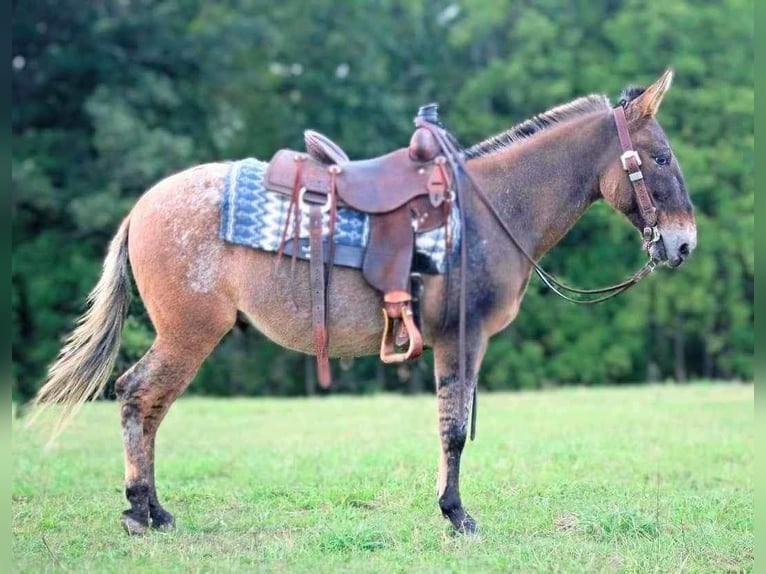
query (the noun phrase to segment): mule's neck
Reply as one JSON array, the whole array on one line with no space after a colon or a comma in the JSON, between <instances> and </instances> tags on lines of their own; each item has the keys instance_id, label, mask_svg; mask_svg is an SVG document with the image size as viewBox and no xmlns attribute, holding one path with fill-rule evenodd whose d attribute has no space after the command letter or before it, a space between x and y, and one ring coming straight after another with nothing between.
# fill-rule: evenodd
<instances>
[{"instance_id":1,"label":"mule's neck","mask_svg":"<svg viewBox=\"0 0 766 574\"><path fill-rule=\"evenodd\" d=\"M608 146L613 146L615 138L610 112L600 110L566 122L559 126L553 126L527 140L513 144L506 148L470 160L468 166L521 244L535 259L539 259L551 248L557 244L594 201L600 198L599 180Z\"/></svg>"}]
</instances>

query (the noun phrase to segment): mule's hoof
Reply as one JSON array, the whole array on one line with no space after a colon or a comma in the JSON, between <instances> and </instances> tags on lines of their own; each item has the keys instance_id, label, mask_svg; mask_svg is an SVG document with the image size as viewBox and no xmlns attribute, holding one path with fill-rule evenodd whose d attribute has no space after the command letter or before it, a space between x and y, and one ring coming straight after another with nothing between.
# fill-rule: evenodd
<instances>
[{"instance_id":1,"label":"mule's hoof","mask_svg":"<svg viewBox=\"0 0 766 574\"><path fill-rule=\"evenodd\" d=\"M122 526L128 535L133 536L139 536L144 535L148 528L148 524L145 524L134 518L128 514L123 514L120 520Z\"/></svg>"},{"instance_id":2,"label":"mule's hoof","mask_svg":"<svg viewBox=\"0 0 766 574\"><path fill-rule=\"evenodd\" d=\"M158 522L152 522L152 529L163 532L167 532L171 531L175 529L175 522L176 521L172 520L168 522L156 523Z\"/></svg>"},{"instance_id":3,"label":"mule's hoof","mask_svg":"<svg viewBox=\"0 0 766 574\"><path fill-rule=\"evenodd\" d=\"M476 521L467 513L461 510L460 512L447 517L450 521L454 534L475 534L478 527Z\"/></svg>"},{"instance_id":4,"label":"mule's hoof","mask_svg":"<svg viewBox=\"0 0 766 574\"><path fill-rule=\"evenodd\" d=\"M152 528L161 531L167 531L175 528L175 520L172 514L164 510L163 510L153 512L151 516Z\"/></svg>"},{"instance_id":5,"label":"mule's hoof","mask_svg":"<svg viewBox=\"0 0 766 574\"><path fill-rule=\"evenodd\" d=\"M477 522L459 505L444 508L446 505L441 507L442 515L449 520L455 533L466 534L474 534L477 529Z\"/></svg>"},{"instance_id":6,"label":"mule's hoof","mask_svg":"<svg viewBox=\"0 0 766 574\"><path fill-rule=\"evenodd\" d=\"M477 523L470 515L466 514L465 517L460 525L456 525L456 529L463 534L475 534L477 531Z\"/></svg>"}]
</instances>

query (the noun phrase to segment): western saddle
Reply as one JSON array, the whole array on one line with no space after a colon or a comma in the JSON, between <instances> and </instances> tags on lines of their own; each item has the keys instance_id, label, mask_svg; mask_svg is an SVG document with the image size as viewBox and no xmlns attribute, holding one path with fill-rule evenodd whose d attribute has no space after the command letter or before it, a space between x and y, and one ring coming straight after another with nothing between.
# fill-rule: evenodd
<instances>
[{"instance_id":1,"label":"western saddle","mask_svg":"<svg viewBox=\"0 0 766 574\"><path fill-rule=\"evenodd\" d=\"M369 284L382 293L384 326L379 356L384 363L400 362L420 356L423 348L422 336L414 318L410 280L415 238L414 233L432 230L447 224L455 197L453 192L454 174L440 138L435 104L420 107L415 120L416 128L407 147L373 159L350 161L347 154L327 137L314 131L305 131L306 153L285 149L278 151L271 160L265 176L266 189L290 196L290 202L278 256L287 253L296 258L302 206L307 207L309 215L309 251L313 331L320 385L327 388L331 380L328 351L327 307L327 290L333 265L338 263L333 239L338 206L346 207L369 215L369 237L361 266L363 275ZM446 225L447 253L451 251L450 225ZM329 235L323 237L323 224L327 217ZM288 241L288 231L292 220L293 241Z\"/></svg>"}]
</instances>

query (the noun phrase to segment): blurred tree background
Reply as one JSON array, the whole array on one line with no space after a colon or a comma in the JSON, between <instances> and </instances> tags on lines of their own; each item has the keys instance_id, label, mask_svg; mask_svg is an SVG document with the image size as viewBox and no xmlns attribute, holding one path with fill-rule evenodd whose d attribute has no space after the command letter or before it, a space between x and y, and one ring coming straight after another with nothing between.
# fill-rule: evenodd
<instances>
[{"instance_id":1,"label":"blurred tree background","mask_svg":"<svg viewBox=\"0 0 766 574\"><path fill-rule=\"evenodd\" d=\"M625 85L650 83L670 64L677 75L659 116L682 166L697 210L699 245L692 260L679 271L661 270L636 289L599 307L580 308L557 299L533 278L517 321L492 341L480 381L483 388L506 389L695 378L751 379L753 375L753 106L753 0L643 2L638 0L398 0L164 1L142 0L14 0L12 51L14 395L21 400L33 395L97 278L108 241L139 195L158 179L196 163L253 156L267 160L278 147L300 147L305 127L325 131L358 159L406 145L418 105L438 100L443 118L465 146L581 94L606 93L614 102ZM217 394L302 394L313 390L313 359L278 348L245 324L238 325L205 364L190 392ZM643 261L635 231L605 205L596 205L543 262L570 282L590 287L623 278ZM375 357L357 360L339 374L336 389L350 392L430 390L430 352L411 366L383 367ZM119 359L120 371L136 360L150 344L153 334L139 300L135 300Z\"/></svg>"}]
</instances>

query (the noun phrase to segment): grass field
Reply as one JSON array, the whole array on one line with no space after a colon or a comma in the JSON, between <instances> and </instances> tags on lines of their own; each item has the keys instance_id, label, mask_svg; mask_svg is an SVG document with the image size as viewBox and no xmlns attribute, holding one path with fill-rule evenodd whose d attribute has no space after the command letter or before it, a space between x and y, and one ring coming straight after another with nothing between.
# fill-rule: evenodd
<instances>
[{"instance_id":1,"label":"grass field","mask_svg":"<svg viewBox=\"0 0 766 574\"><path fill-rule=\"evenodd\" d=\"M317 399L182 399L177 402L160 431L158 442L158 488L167 508L176 515L177 530L133 539L124 535L117 518L126 505L122 491L122 451L117 409L114 403L89 404L50 452L42 452L46 431L14 426L13 544L15 569L20 572L251 572L750 572L753 568L753 488L754 430L752 385L697 385L568 390L481 396L477 441L466 446L462 469L462 496L480 528L478 536L454 536L435 501L437 448L435 398L390 396Z\"/></svg>"}]
</instances>

